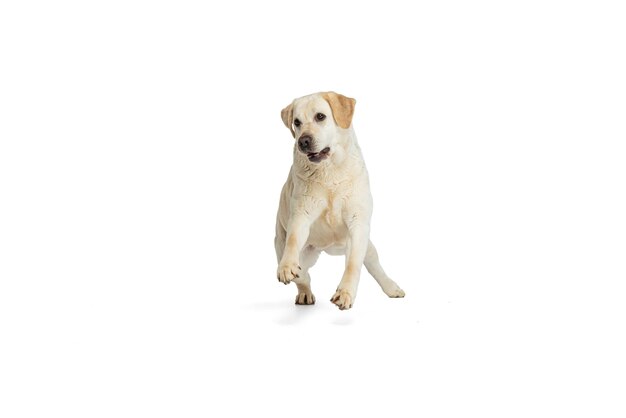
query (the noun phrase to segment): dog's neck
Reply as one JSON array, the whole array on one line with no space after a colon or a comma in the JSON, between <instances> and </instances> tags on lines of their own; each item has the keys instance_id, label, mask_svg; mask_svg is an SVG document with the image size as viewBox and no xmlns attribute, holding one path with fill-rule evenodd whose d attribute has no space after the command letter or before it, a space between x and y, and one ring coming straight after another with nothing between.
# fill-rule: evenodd
<instances>
[{"instance_id":1,"label":"dog's neck","mask_svg":"<svg viewBox=\"0 0 626 418\"><path fill-rule=\"evenodd\" d=\"M320 181L326 183L336 183L347 179L355 173L359 173L363 170L355 169L355 164L364 170L364 166L361 151L354 130L350 127L342 132L339 140L331 150L331 154L329 158L319 163L313 163L302 153L298 151L297 146L294 146L294 158L293 165L297 176L305 180L311 180Z\"/></svg>"}]
</instances>

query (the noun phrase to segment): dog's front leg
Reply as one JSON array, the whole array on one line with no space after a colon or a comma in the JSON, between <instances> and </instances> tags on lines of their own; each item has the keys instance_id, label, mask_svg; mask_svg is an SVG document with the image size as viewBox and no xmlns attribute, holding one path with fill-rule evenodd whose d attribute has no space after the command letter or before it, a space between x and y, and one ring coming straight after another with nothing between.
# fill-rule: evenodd
<instances>
[{"instance_id":1,"label":"dog's front leg","mask_svg":"<svg viewBox=\"0 0 626 418\"><path fill-rule=\"evenodd\" d=\"M277 276L280 282L287 284L294 280L298 279L302 268L299 265L300 253L308 238L311 224L319 215L319 210L311 210L311 205L303 205L299 205L306 207L295 211L290 217L287 229L285 246L282 257L278 267Z\"/></svg>"},{"instance_id":2,"label":"dog's front leg","mask_svg":"<svg viewBox=\"0 0 626 418\"><path fill-rule=\"evenodd\" d=\"M350 309L356 296L361 269L367 250L369 242L369 219L365 220L358 219L358 216L353 215L348 223L347 221L349 235L348 246L346 250L346 267L341 281L336 292L330 300L342 310Z\"/></svg>"}]
</instances>

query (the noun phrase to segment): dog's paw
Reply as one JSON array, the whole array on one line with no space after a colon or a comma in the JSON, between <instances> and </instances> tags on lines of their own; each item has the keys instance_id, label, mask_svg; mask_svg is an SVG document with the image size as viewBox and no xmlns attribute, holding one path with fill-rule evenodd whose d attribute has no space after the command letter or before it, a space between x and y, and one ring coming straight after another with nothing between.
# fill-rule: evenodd
<instances>
[{"instance_id":1,"label":"dog's paw","mask_svg":"<svg viewBox=\"0 0 626 418\"><path fill-rule=\"evenodd\" d=\"M401 298L405 297L405 293L398 285L394 283L393 285L389 287L384 289L385 294L391 298Z\"/></svg>"},{"instance_id":2,"label":"dog's paw","mask_svg":"<svg viewBox=\"0 0 626 418\"><path fill-rule=\"evenodd\" d=\"M285 284L289 284L293 280L299 277L301 270L300 266L296 263L281 263L278 268L277 277L280 282Z\"/></svg>"},{"instance_id":3,"label":"dog's paw","mask_svg":"<svg viewBox=\"0 0 626 418\"><path fill-rule=\"evenodd\" d=\"M315 304L315 296L310 292L301 292L296 296L295 303L295 304L300 305L311 305Z\"/></svg>"},{"instance_id":4,"label":"dog's paw","mask_svg":"<svg viewBox=\"0 0 626 418\"><path fill-rule=\"evenodd\" d=\"M341 310L346 310L352 308L353 298L350 292L344 289L338 289L330 300Z\"/></svg>"}]
</instances>

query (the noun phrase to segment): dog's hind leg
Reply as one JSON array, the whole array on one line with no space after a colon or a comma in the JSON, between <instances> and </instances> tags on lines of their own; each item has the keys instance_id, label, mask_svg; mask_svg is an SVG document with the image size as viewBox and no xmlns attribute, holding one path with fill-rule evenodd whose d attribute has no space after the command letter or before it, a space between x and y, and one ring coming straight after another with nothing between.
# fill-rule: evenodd
<instances>
[{"instance_id":1,"label":"dog's hind leg","mask_svg":"<svg viewBox=\"0 0 626 418\"><path fill-rule=\"evenodd\" d=\"M393 298L400 298L405 296L405 292L391 279L386 274L380 264L377 251L372 242L370 240L364 261L364 265L369 273L373 276L385 294Z\"/></svg>"},{"instance_id":2,"label":"dog's hind leg","mask_svg":"<svg viewBox=\"0 0 626 418\"><path fill-rule=\"evenodd\" d=\"M315 303L315 298L311 290L310 283L311 278L308 271L318 260L320 253L321 252L311 247L306 247L301 251L300 258L300 265L302 270L299 278L293 280L296 284L298 289L298 293L294 302L299 305L311 305Z\"/></svg>"}]
</instances>

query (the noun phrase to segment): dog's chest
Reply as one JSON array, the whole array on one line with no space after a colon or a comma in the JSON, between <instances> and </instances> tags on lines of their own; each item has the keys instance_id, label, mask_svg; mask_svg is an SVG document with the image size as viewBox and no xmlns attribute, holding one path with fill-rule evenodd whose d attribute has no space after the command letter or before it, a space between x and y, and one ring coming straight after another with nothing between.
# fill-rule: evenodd
<instances>
[{"instance_id":1,"label":"dog's chest","mask_svg":"<svg viewBox=\"0 0 626 418\"><path fill-rule=\"evenodd\" d=\"M334 228L340 226L344 224L342 215L344 199L340 197L335 194L330 194L327 199L327 207L322 216L323 220L330 228Z\"/></svg>"},{"instance_id":2,"label":"dog's chest","mask_svg":"<svg viewBox=\"0 0 626 418\"><path fill-rule=\"evenodd\" d=\"M333 246L344 246L348 231L343 215L345 210L346 198L344 191L329 191L325 196L326 207L311 227L309 243L319 248L325 248Z\"/></svg>"}]
</instances>

